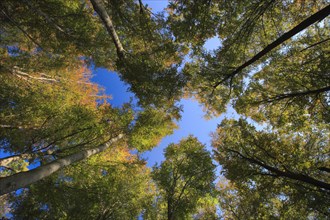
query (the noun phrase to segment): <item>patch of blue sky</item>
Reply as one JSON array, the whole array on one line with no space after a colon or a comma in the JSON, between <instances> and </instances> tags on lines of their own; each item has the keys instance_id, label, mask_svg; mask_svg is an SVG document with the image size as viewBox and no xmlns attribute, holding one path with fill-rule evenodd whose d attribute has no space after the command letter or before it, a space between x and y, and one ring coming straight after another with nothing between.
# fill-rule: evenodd
<instances>
[{"instance_id":1,"label":"patch of blue sky","mask_svg":"<svg viewBox=\"0 0 330 220\"><path fill-rule=\"evenodd\" d=\"M217 49L222 46L221 40L220 40L218 36L216 36L207 40L206 41L203 47L208 51L216 50Z\"/></svg>"},{"instance_id":2,"label":"patch of blue sky","mask_svg":"<svg viewBox=\"0 0 330 220\"><path fill-rule=\"evenodd\" d=\"M129 86L122 81L116 72L112 72L107 70L108 69L101 68L97 68L93 70L93 76L91 80L99 85L104 88L105 92L105 94L111 96L111 98L107 100L111 105L115 107L119 107L126 103L130 102L131 98L133 100L133 104L137 104L137 99L134 94L129 91Z\"/></svg>"},{"instance_id":3,"label":"patch of blue sky","mask_svg":"<svg viewBox=\"0 0 330 220\"><path fill-rule=\"evenodd\" d=\"M184 99L179 102L183 107L182 119L178 123L179 129L175 130L173 134L168 136L164 138L158 146L150 151L144 153L142 157L147 158L147 162L148 166L152 166L156 163L160 164L159 163L164 160L163 152L167 145L171 143L177 143L183 138L187 138L190 134L196 137L204 144L205 144L208 150L211 150L210 141L211 143L211 132L215 131L218 125L225 116L225 115L218 117L212 118L208 120L205 119L205 112L203 112L202 107L196 100L190 99Z\"/></svg>"},{"instance_id":4,"label":"patch of blue sky","mask_svg":"<svg viewBox=\"0 0 330 220\"><path fill-rule=\"evenodd\" d=\"M151 8L153 13L158 13L165 12L165 16L167 14L164 10L167 6L168 5L168 1L166 0L142 0L142 1L145 6L146 4L148 8Z\"/></svg>"}]
</instances>

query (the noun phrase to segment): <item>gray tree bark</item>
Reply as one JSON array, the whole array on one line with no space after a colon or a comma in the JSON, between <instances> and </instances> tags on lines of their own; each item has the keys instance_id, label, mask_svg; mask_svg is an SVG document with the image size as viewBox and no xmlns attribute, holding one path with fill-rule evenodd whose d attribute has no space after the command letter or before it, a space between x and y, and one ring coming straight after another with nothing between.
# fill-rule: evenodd
<instances>
[{"instance_id":1,"label":"gray tree bark","mask_svg":"<svg viewBox=\"0 0 330 220\"><path fill-rule=\"evenodd\" d=\"M254 56L249 60L244 63L240 66L235 69L234 71L227 75L220 81L216 83L213 87L215 89L221 84L233 78L238 74L245 68L249 66L267 54L275 48L300 32L304 30L313 24L322 20L327 17L330 13L330 5L329 5L307 18L287 32L282 35L274 41L268 45L261 51Z\"/></svg>"},{"instance_id":2,"label":"gray tree bark","mask_svg":"<svg viewBox=\"0 0 330 220\"><path fill-rule=\"evenodd\" d=\"M119 58L120 59L124 57L124 53L125 51L117 34L113 25L112 21L107 12L103 4L102 0L90 0L92 4L94 9L99 16L107 30L111 37L114 43L117 50L117 54Z\"/></svg>"},{"instance_id":3,"label":"gray tree bark","mask_svg":"<svg viewBox=\"0 0 330 220\"><path fill-rule=\"evenodd\" d=\"M0 178L0 195L2 195L19 189L25 187L42 179L49 176L59 170L66 166L68 166L78 161L86 159L93 155L100 153L108 148L114 143L124 136L121 134L116 137L107 142L107 143L93 149L86 150L76 153L54 161L48 164L44 165L32 170L26 172L22 172L6 177Z\"/></svg>"}]
</instances>

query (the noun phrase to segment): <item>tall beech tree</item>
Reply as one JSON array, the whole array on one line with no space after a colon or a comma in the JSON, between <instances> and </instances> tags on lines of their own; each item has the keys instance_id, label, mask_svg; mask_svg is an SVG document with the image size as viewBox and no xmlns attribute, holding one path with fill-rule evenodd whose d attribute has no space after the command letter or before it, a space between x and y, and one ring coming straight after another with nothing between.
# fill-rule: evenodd
<instances>
[{"instance_id":1,"label":"tall beech tree","mask_svg":"<svg viewBox=\"0 0 330 220\"><path fill-rule=\"evenodd\" d=\"M225 120L219 126L218 130L214 137L213 144L216 150L216 158L223 167L223 175L232 182L235 188L226 192L243 198L233 207L236 211L240 209L240 205L250 207L241 207L248 210L248 218L255 216L252 210L255 210L256 214L266 205L274 202L278 203L274 210L262 211L267 216L285 215L289 218L290 214L286 206L292 206L289 210L303 214L307 217L316 215L325 218L328 214L328 208L330 188L329 179L329 162L326 155L329 149L329 126L325 124L321 125L305 125L305 128L297 132L287 133L287 129L280 129L272 131L258 131L241 118L239 121L231 120ZM255 203L256 207L251 208L252 204L246 204L243 199L251 197L251 202ZM299 212L302 208L307 210L304 212Z\"/></svg>"},{"instance_id":2,"label":"tall beech tree","mask_svg":"<svg viewBox=\"0 0 330 220\"><path fill-rule=\"evenodd\" d=\"M165 150L165 161L157 167L157 165L153 167L152 176L156 183L157 188L160 190L161 201L165 203L167 219L183 219L195 213L198 204L197 201L201 198L206 197L208 193L212 193L214 189L213 181L215 180L215 176L214 172L215 166L212 162L210 154L205 148L206 147L195 138L191 136L182 140L177 144L170 144Z\"/></svg>"},{"instance_id":3,"label":"tall beech tree","mask_svg":"<svg viewBox=\"0 0 330 220\"><path fill-rule=\"evenodd\" d=\"M3 34L1 53L6 54L8 49L9 54L15 54L16 61L21 60L25 64L36 60L35 64L41 61L47 62L47 69L62 65L67 66L69 58L75 58L79 57L98 67L105 67L110 70L118 72L123 80L129 84L131 91L135 93L142 105L154 105L172 107L181 94L181 90L185 83L185 77L177 71L186 52L185 47L173 41L172 33L166 28L165 18L160 15L156 17L152 16L150 10L144 10L144 13L140 13L140 7L146 7L134 1L105 2L101 1L74 1L69 3L65 1L50 2L5 0L1 4L2 8L0 20L2 25L1 30ZM15 63L14 65L21 68L26 67ZM51 10L55 8L59 10ZM54 58L50 60L50 56Z\"/></svg>"},{"instance_id":4,"label":"tall beech tree","mask_svg":"<svg viewBox=\"0 0 330 220\"><path fill-rule=\"evenodd\" d=\"M122 140L117 143L116 148L110 148L101 154L95 155L87 160L66 168L56 174L37 183L32 186L18 195L12 196L12 205L14 217L18 219L27 217L44 219L49 218L63 219L67 218L74 219L128 219L137 218L141 211L152 202L153 194L153 184L149 175L150 171L143 162L138 159L136 155L130 154L129 149L123 140Z\"/></svg>"}]
</instances>

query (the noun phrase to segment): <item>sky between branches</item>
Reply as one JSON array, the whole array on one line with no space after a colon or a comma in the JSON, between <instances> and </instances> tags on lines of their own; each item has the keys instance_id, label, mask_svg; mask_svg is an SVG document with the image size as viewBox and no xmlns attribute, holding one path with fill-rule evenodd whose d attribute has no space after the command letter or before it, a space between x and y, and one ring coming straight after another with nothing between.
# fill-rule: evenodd
<instances>
[{"instance_id":1,"label":"sky between branches","mask_svg":"<svg viewBox=\"0 0 330 220\"><path fill-rule=\"evenodd\" d=\"M208 150L211 150L210 141L211 143L211 138L210 134L216 130L217 126L224 117L232 118L237 116L233 110L229 110L228 113L222 115L222 116L213 118L208 120L204 119L205 112L203 112L203 108L196 100L190 99L182 99L179 104L183 106L182 118L178 123L179 128L171 135L164 138L158 146L143 154L143 158L147 159L148 166L152 166L156 163L160 163L164 158L163 151L168 144L173 143L178 143L181 139L186 137L189 135L193 135L199 139L204 144L206 144ZM115 106L119 106L126 102L129 102L131 96L134 102L134 94L127 91L128 90L128 86L124 84L116 73L103 69L97 69L92 72L94 76L92 80L104 87L107 94L112 96L111 104ZM151 0L144 0L143 3L148 5L154 13L162 11L167 5L169 1L163 0L159 1ZM212 38L207 41L204 46L208 51L216 48L221 44L217 38Z\"/></svg>"}]
</instances>

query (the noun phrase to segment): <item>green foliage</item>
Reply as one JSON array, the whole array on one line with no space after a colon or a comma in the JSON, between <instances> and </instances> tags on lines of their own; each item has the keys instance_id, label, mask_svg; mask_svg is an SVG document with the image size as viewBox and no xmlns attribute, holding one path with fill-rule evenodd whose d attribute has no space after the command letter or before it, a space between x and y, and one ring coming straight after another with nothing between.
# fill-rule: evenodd
<instances>
[{"instance_id":1,"label":"green foliage","mask_svg":"<svg viewBox=\"0 0 330 220\"><path fill-rule=\"evenodd\" d=\"M170 144L165 150L165 160L161 165L153 167L152 176L156 184L160 191L161 201L166 204L168 219L185 219L195 212L197 207L197 202L202 198L213 192L214 188L213 182L215 178L214 172L215 166L212 162L210 154L200 142L194 137L191 136L186 139L181 140L179 144Z\"/></svg>"},{"instance_id":2,"label":"green foliage","mask_svg":"<svg viewBox=\"0 0 330 220\"><path fill-rule=\"evenodd\" d=\"M329 148L329 125L314 125L296 133L288 134L286 130L262 131L258 131L241 118L239 121L231 120L226 120L221 123L215 136L213 141L213 145L216 149L216 158L222 166L222 172L227 179L230 180L230 184L224 184L221 190L223 194L220 198L222 203L222 207L228 212L232 209L240 217L255 219L263 218L267 219L280 217L283 218L298 219L302 217L317 216L324 219L328 214L328 197L330 188L329 181L329 174L322 168L329 167L329 162L324 155L326 155Z\"/></svg>"},{"instance_id":3,"label":"green foliage","mask_svg":"<svg viewBox=\"0 0 330 220\"><path fill-rule=\"evenodd\" d=\"M138 149L140 151L144 151L149 150L158 145L162 138L173 133L173 130L177 128L176 124L172 121L173 119L167 114L160 109L156 109L148 108L139 113L136 120L134 125L131 131L130 141L132 148Z\"/></svg>"},{"instance_id":4,"label":"green foliage","mask_svg":"<svg viewBox=\"0 0 330 220\"><path fill-rule=\"evenodd\" d=\"M75 58L78 56L85 56L85 58L92 58L95 63L109 66L113 63L112 59L115 55L115 51L107 46L110 39L96 17L93 14L89 1L56 1L52 0L42 1L28 1L6 0L1 2L1 6L2 10L0 20L1 24L2 38L1 44L11 47L18 47L18 55L25 56L26 61L45 58L44 62L50 62L57 66L69 64L66 62L70 57ZM49 59L50 55L54 59Z\"/></svg>"},{"instance_id":5,"label":"green foliage","mask_svg":"<svg viewBox=\"0 0 330 220\"><path fill-rule=\"evenodd\" d=\"M208 195L204 197L199 199L197 205L197 213L193 215L194 220L195 219L202 220L218 220L219 218L218 214L217 213L218 201L215 195Z\"/></svg>"},{"instance_id":6,"label":"green foliage","mask_svg":"<svg viewBox=\"0 0 330 220\"><path fill-rule=\"evenodd\" d=\"M79 163L66 169L61 172L34 185L19 195L12 197L14 210L13 214L16 219L78 219L135 219L146 206L150 203L153 196L153 186L150 180L149 169L134 156L130 154L127 148L123 146L117 145L116 147L109 150L101 155L98 155L84 162Z\"/></svg>"},{"instance_id":7,"label":"green foliage","mask_svg":"<svg viewBox=\"0 0 330 220\"><path fill-rule=\"evenodd\" d=\"M190 219L217 219L217 195L225 219L326 219L329 214L329 124L330 120L329 101L329 17L314 24L279 45L251 64L231 75L238 68L302 21L329 4L327 0L307 1L276 0L234 1L215 0L191 1L169 1L167 13L154 14L140 1L102 1L125 52L119 55L113 41L89 1L44 0L2 0L0 6L0 150L12 156L0 159L2 177L27 170L29 165L39 162L43 165L55 160L102 144L119 134L125 134L124 139L104 153L66 169L29 187L20 194L11 196L13 216L18 219L73 219L134 219L142 213L145 219ZM214 168L210 154L196 138L189 137L178 144L171 144L165 151L165 161L150 172L145 163L130 153L131 148L146 152L156 146L164 136L171 134L177 127L173 120L180 120L180 109L175 104L184 94L195 98L204 105L208 115L221 115L230 106L253 122L264 123L262 128L257 129L243 120L223 120L213 138L216 160L221 164L224 177L219 184L219 192L214 192ZM117 72L136 96L142 111L135 113L129 103L118 109L111 107L101 89L90 81L91 75L87 69L92 66L103 67ZM204 51L203 44L214 36L221 41L220 47L212 51ZM1 199L2 213L7 209L8 195Z\"/></svg>"},{"instance_id":8,"label":"green foliage","mask_svg":"<svg viewBox=\"0 0 330 220\"><path fill-rule=\"evenodd\" d=\"M204 0L200 1L184 1L181 0L177 1L170 1L169 5L167 9L169 15L168 20L171 30L176 38L176 41L187 44L194 49L193 53L197 50L201 49L206 40L213 37L217 34L217 29L219 25L220 12L217 1Z\"/></svg>"},{"instance_id":9,"label":"green foliage","mask_svg":"<svg viewBox=\"0 0 330 220\"><path fill-rule=\"evenodd\" d=\"M210 1L208 8L201 2L190 3L195 7L200 8L204 7L215 11L206 21L202 19L198 19L198 15L182 21L197 24L195 27L203 26L214 17L218 18L218 22L216 26L212 26L212 30L217 30L217 35L221 43L220 47L214 51L208 52L202 51L194 54L193 59L190 64L185 67L184 72L188 79L188 86L186 90L188 93L193 95L204 104L209 111L210 115L214 114L216 115L225 112L228 103L233 100L239 100L244 93L250 86L250 77L257 72L262 72L269 66L271 70L276 69L280 74L285 68L288 73L292 73L290 67L295 68L297 73L300 71L306 71L306 77L310 70L310 66L298 71L294 65L287 66L287 58L301 66L296 60L303 60L311 66L313 66L313 73L318 67L319 61L312 58L322 54L321 50L326 51L327 45L324 50L320 48L323 43L328 45L328 41L325 41L328 37L327 28L327 19L324 20L324 24L315 24L297 36L287 41L252 64L240 71L233 77L229 76L234 70L246 62L285 32L289 30L312 14L326 6L326 2L322 1L314 1L306 3L303 1L284 1L278 2L270 0L268 1L242 1L238 2L218 1ZM303 81L298 90L298 84L285 88L285 92L295 92L315 89L315 85L311 86L305 83L311 81L304 77L300 79ZM297 49L297 43L301 49L323 41L324 42L312 51L307 50L303 52L299 53ZM181 32L187 33L187 27L178 23L174 23ZM290 82L292 77L283 74L278 76L284 82ZM258 79L262 83L265 77L274 76L273 71L270 71ZM320 75L314 74L309 77L315 82L320 81ZM277 78L273 81L269 81L273 88L277 86ZM269 96L272 91L268 87L264 87L265 91ZM182 6L183 13L175 16L185 16L186 7ZM282 55L284 59L280 64L277 57ZM244 105L245 103L257 100L252 99L243 101ZM296 56L291 57L291 51L295 51ZM320 83L316 88L318 89L322 88ZM194 33L198 36L198 31L188 33ZM302 55L302 59L297 57ZM309 53L310 51L310 55L304 56ZM306 85L305 89L302 85Z\"/></svg>"},{"instance_id":10,"label":"green foliage","mask_svg":"<svg viewBox=\"0 0 330 220\"><path fill-rule=\"evenodd\" d=\"M307 30L305 34L296 38L285 51L276 53L262 69L252 76L247 89L236 103L236 108L239 113L247 115L258 121L266 121L275 126L282 126L290 122L293 128L305 127L306 121L311 120L315 122L329 122L329 107L328 96L330 76L328 72L329 68L329 54L330 44L324 41L329 34L329 24L325 22L324 27L316 26ZM321 44L316 44L319 42L324 42Z\"/></svg>"}]
</instances>

